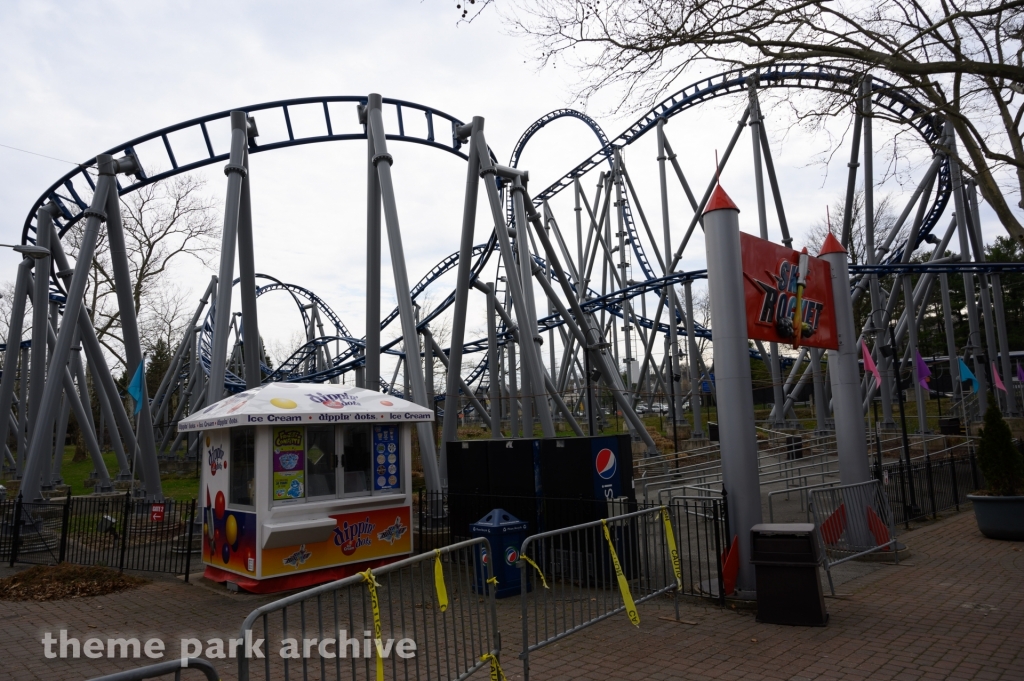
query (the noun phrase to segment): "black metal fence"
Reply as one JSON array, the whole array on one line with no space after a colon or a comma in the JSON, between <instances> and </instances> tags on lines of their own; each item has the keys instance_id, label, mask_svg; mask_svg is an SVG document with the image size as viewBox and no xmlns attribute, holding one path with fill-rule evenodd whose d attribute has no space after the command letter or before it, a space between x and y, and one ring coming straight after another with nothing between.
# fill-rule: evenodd
<instances>
[{"instance_id":1,"label":"black metal fence","mask_svg":"<svg viewBox=\"0 0 1024 681\"><path fill-rule=\"evenodd\" d=\"M200 552L201 530L195 531L196 500L153 502L135 499L126 493L119 495L62 498L41 502L25 502L20 498L0 502L0 560L12 566L16 563L54 565L63 562L81 565L95 565L124 569L182 574L188 579L193 555Z\"/></svg>"},{"instance_id":2,"label":"black metal fence","mask_svg":"<svg viewBox=\"0 0 1024 681\"><path fill-rule=\"evenodd\" d=\"M895 523L908 527L911 520L930 516L934 518L938 513L952 509L959 511L961 505L967 502L967 495L983 486L984 482L973 450L963 446L964 452L920 456L911 459L909 465L903 460L873 466L875 475L883 483L893 514Z\"/></svg>"}]
</instances>

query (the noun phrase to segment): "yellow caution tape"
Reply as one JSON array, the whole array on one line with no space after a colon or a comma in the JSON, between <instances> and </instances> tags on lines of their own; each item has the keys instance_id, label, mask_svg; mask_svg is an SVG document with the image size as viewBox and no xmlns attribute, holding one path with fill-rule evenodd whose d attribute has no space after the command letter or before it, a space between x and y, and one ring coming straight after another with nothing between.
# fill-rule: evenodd
<instances>
[{"instance_id":1,"label":"yellow caution tape","mask_svg":"<svg viewBox=\"0 0 1024 681\"><path fill-rule=\"evenodd\" d=\"M481 661L490 661L490 681L508 681L502 670L498 660L493 654L488 653L480 657Z\"/></svg>"},{"instance_id":2,"label":"yellow caution tape","mask_svg":"<svg viewBox=\"0 0 1024 681\"><path fill-rule=\"evenodd\" d=\"M384 681L384 667L383 660L380 649L380 645L382 634L379 605L376 587L380 586L376 581L370 568L365 571L360 573L366 582L369 590L374 623L374 631L376 655L376 681Z\"/></svg>"},{"instance_id":3,"label":"yellow caution tape","mask_svg":"<svg viewBox=\"0 0 1024 681\"><path fill-rule=\"evenodd\" d=\"M439 608L442 613L446 611L448 607L448 598L445 584L440 550L435 550L436 554L436 559L434 569L434 576L435 586Z\"/></svg>"},{"instance_id":4,"label":"yellow caution tape","mask_svg":"<svg viewBox=\"0 0 1024 681\"><path fill-rule=\"evenodd\" d=\"M542 584L545 589L549 588L543 573L539 566L531 559L524 554L520 554L520 558L530 565L535 569L541 580Z\"/></svg>"},{"instance_id":5,"label":"yellow caution tape","mask_svg":"<svg viewBox=\"0 0 1024 681\"><path fill-rule=\"evenodd\" d=\"M639 626L640 620L635 603L631 595L627 581L624 575L616 552L605 520L602 519L601 522L605 538L608 544L611 557L617 580L627 615L634 626Z\"/></svg>"},{"instance_id":6,"label":"yellow caution tape","mask_svg":"<svg viewBox=\"0 0 1024 681\"><path fill-rule=\"evenodd\" d=\"M674 533L669 513L666 508L662 508L662 516L666 538L669 550L669 554L677 587L677 591L681 591L682 587L681 578L681 564L677 545L674 537Z\"/></svg>"}]
</instances>

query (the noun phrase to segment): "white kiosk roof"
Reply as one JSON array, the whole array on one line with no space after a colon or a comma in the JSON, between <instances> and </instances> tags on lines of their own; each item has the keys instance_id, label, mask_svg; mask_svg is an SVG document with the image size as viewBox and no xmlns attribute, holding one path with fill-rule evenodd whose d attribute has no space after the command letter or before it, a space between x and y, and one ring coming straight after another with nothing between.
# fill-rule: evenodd
<instances>
[{"instance_id":1,"label":"white kiosk roof","mask_svg":"<svg viewBox=\"0 0 1024 681\"><path fill-rule=\"evenodd\" d=\"M232 395L178 422L179 431L195 431L246 425L337 423L367 423L432 421L434 417L432 410L402 399L372 390L329 384L272 383Z\"/></svg>"}]
</instances>

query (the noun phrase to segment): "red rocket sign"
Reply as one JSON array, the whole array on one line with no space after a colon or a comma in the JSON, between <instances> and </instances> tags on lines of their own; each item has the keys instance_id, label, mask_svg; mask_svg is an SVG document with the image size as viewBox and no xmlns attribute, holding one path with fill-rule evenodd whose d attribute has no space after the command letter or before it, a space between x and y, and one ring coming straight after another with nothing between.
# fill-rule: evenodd
<instances>
[{"instance_id":1,"label":"red rocket sign","mask_svg":"<svg viewBox=\"0 0 1024 681\"><path fill-rule=\"evenodd\" d=\"M801 253L742 232L740 232L748 337L757 340L838 350L838 340L833 309L830 265L822 259L807 257L807 271L802 278L799 269ZM797 340L793 320L799 296L802 322L802 336ZM802 283L803 287L800 297L797 292Z\"/></svg>"}]
</instances>

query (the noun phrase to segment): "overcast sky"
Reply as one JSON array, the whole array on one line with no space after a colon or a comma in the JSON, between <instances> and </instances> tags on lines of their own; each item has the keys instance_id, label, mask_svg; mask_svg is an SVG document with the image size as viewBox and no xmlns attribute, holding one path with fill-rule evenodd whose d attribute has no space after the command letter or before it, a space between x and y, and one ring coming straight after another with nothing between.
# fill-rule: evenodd
<instances>
[{"instance_id":1,"label":"overcast sky","mask_svg":"<svg viewBox=\"0 0 1024 681\"><path fill-rule=\"evenodd\" d=\"M12 147L77 163L138 135L199 115L265 101L315 95L363 95L372 92L429 105L468 122L475 114L485 117L488 143L504 164L523 129L547 111L571 105L568 94L577 75L563 69L537 69L526 40L509 34L493 11L460 27L452 0L296 3L292 2L61 2L5 0L0 31L0 236L5 244L19 240L25 215L45 188L72 167L69 163L14 151ZM363 333L362 304L365 231L365 144L341 142L254 155L251 162L257 270L313 289L332 306L358 336ZM465 177L464 162L451 155L422 147L394 143L391 150L410 279L415 282L440 259L457 249ZM773 111L766 111L788 216L799 245L803 233L843 191L848 153L844 148L828 167L820 162L829 142L826 135L772 128ZM737 120L741 97L674 118L666 130L698 195L713 173L715 149L723 150ZM577 121L563 120L536 135L520 165L531 170L531 186L538 191L596 150L596 137ZM654 140L651 135L627 149L626 158L652 228L661 235ZM743 229L757 232L748 136L745 132L722 182L741 208ZM295 330L284 302L261 301L262 330L269 341ZM201 294L212 272L190 262L175 272L179 286ZM677 243L691 216L681 191L673 186L673 240ZM603 117L600 101L592 112L611 138L635 117ZM211 195L222 200L226 181L219 165L204 172ZM684 259L684 269L703 267L703 242L698 232ZM552 204L561 225L574 232L570 196ZM8 249L0 249L0 281L13 279L17 259ZM986 239L1001 232L992 219L985 218ZM482 201L477 243L487 239ZM900 193L900 185L891 182L878 191ZM386 268L384 297L394 300ZM769 221L772 239L780 240L773 214ZM441 301L447 292L442 285L430 297ZM925 157L903 159L908 169ZM846 123L836 122L834 135L843 134ZM262 133L273 125L256 117ZM880 147L886 133L875 131ZM470 328L483 330L478 318Z\"/></svg>"}]
</instances>

